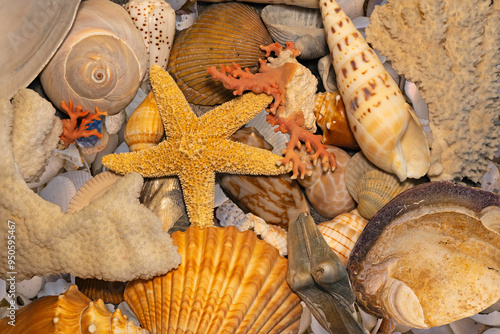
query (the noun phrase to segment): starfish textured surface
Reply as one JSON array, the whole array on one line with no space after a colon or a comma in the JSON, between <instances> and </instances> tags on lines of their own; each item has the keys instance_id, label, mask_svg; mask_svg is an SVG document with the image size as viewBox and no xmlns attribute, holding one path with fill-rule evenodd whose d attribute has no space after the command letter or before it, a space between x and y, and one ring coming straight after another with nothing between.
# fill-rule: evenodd
<instances>
[{"instance_id":1,"label":"starfish textured surface","mask_svg":"<svg viewBox=\"0 0 500 334\"><path fill-rule=\"evenodd\" d=\"M131 153L114 154L103 157L103 164L110 169L121 174L137 172L146 177L157 177L177 175L180 180L187 211L191 224L199 226L209 226L213 224L215 173L247 174L254 175L278 175L286 172L285 167L276 164L282 157L265 150L231 141L229 137L271 103L273 98L265 94L248 93L217 107L198 118L191 109L182 92L169 74L159 66L151 66L150 77L155 97L165 130L166 139L155 147Z\"/></svg>"}]
</instances>

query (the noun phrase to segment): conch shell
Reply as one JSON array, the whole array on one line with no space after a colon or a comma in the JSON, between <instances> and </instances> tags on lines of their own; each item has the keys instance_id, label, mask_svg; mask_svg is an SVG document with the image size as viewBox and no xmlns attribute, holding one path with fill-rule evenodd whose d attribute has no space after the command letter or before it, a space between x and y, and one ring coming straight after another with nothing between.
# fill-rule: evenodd
<instances>
[{"instance_id":1,"label":"conch shell","mask_svg":"<svg viewBox=\"0 0 500 334\"><path fill-rule=\"evenodd\" d=\"M93 110L97 108L108 111L108 115L116 114L131 102L137 91L147 68L146 50L140 33L134 26L130 17L122 7L107 0L89 0L81 3L73 27L59 49L43 71L41 75L41 82L45 92L55 106L59 106L62 101L72 100L84 110Z\"/></svg>"},{"instance_id":2,"label":"conch shell","mask_svg":"<svg viewBox=\"0 0 500 334\"><path fill-rule=\"evenodd\" d=\"M427 173L430 163L430 152L424 131L416 115L405 99L391 76L385 69L374 51L369 46L338 4L333 0L320 0L320 6L325 30L334 68L336 73L338 87L346 108L349 123L358 144L367 158L378 167L388 172L396 174L401 181L407 178L420 178Z\"/></svg>"}]
</instances>

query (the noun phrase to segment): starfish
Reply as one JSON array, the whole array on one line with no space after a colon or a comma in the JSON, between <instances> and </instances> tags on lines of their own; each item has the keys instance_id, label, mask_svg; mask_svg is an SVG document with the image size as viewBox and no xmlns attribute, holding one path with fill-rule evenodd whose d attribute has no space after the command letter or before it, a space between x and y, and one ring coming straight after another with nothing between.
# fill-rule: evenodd
<instances>
[{"instance_id":1,"label":"starfish","mask_svg":"<svg viewBox=\"0 0 500 334\"><path fill-rule=\"evenodd\" d=\"M273 98L265 94L248 93L215 108L198 118L192 110L183 94L169 73L155 64L150 70L150 79L158 108L164 126L166 139L154 147L132 153L112 154L104 157L102 161L105 166L117 173L122 174L137 172L145 177L157 177L177 175L180 181L190 223L201 227L213 225L213 215L215 184L215 173L247 174L254 175L278 175L286 172L290 169L277 163L282 157L265 150L231 141L229 137L271 103Z\"/></svg>"}]
</instances>

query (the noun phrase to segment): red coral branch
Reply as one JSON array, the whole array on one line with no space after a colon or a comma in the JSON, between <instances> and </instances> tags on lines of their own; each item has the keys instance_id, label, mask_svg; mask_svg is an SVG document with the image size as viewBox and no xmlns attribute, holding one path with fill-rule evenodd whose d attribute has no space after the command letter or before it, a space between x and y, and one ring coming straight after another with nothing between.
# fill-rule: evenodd
<instances>
[{"instance_id":1,"label":"red coral branch","mask_svg":"<svg viewBox=\"0 0 500 334\"><path fill-rule=\"evenodd\" d=\"M305 175L309 175L312 173L306 169L307 164L300 160L300 155L294 148L300 149L301 145L300 141L304 141L308 154L314 148L315 153L308 157L312 162L315 167L320 157L321 159L324 172L330 168L333 170L336 168L336 160L334 154L327 151L325 146L321 141L322 135L315 135L302 127L304 118L302 113L296 113L286 118L282 118L274 114L267 115L266 119L268 123L274 126L278 125L275 131L285 133L289 132L291 137L286 147L281 153L285 155L281 161L286 167L291 161L293 165L292 168L293 173L291 178L295 179L299 175L303 179Z\"/></svg>"},{"instance_id":2,"label":"red coral branch","mask_svg":"<svg viewBox=\"0 0 500 334\"><path fill-rule=\"evenodd\" d=\"M96 113L89 115L89 111L82 111L81 105L77 106L73 111L73 103L71 99L69 102L69 107L63 100L61 103L61 107L71 118L62 120L63 126L63 133L59 138L64 141L65 148L68 148L71 143L75 142L75 140L81 137L88 137L92 135L102 138L102 134L97 131L97 129L87 130L87 126L95 120L100 120L102 116L107 116L107 111L101 111L96 106ZM78 124L78 119L82 118L79 127Z\"/></svg>"}]
</instances>

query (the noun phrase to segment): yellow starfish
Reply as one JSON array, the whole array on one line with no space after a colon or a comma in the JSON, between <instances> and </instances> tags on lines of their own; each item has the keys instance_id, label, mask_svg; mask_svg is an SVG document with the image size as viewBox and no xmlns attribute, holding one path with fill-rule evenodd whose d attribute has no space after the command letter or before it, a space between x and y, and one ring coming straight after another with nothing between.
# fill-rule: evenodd
<instances>
[{"instance_id":1,"label":"yellow starfish","mask_svg":"<svg viewBox=\"0 0 500 334\"><path fill-rule=\"evenodd\" d=\"M105 166L121 175L136 171L145 177L158 177L175 175L179 177L188 214L191 223L198 226L209 226L213 224L215 172L238 174L263 175L276 175L289 171L285 167L276 165L282 157L265 150L256 148L229 140L230 136L243 125L249 121L272 101L272 97L265 94L248 93L217 107L198 118L191 109L183 94L171 76L159 66L155 65L150 68L150 78L155 97L165 130L166 139L154 147L131 153L113 154L104 157L102 161Z\"/></svg>"}]
</instances>

